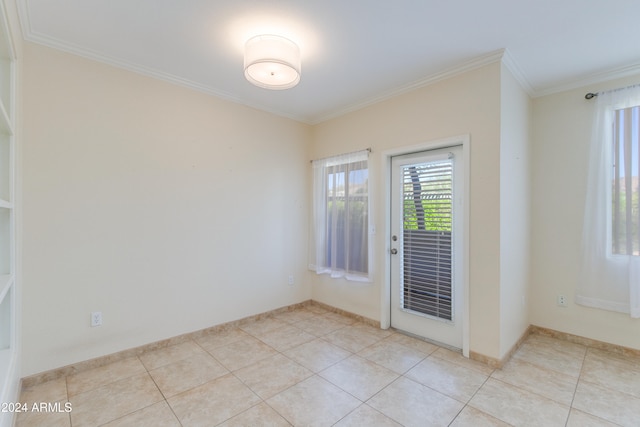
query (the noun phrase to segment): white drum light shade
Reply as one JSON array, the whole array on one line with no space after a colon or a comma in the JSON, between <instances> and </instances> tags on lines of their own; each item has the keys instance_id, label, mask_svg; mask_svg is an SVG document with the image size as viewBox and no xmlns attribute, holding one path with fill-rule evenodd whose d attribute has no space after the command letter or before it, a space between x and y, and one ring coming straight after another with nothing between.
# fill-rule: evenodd
<instances>
[{"instance_id":1,"label":"white drum light shade","mask_svg":"<svg viewBox=\"0 0 640 427\"><path fill-rule=\"evenodd\" d=\"M244 66L245 77L254 85L264 88L278 90L291 88L297 85L300 80L301 63L299 47L293 42L283 37L272 35L259 35L248 40L245 45Z\"/></svg>"}]
</instances>

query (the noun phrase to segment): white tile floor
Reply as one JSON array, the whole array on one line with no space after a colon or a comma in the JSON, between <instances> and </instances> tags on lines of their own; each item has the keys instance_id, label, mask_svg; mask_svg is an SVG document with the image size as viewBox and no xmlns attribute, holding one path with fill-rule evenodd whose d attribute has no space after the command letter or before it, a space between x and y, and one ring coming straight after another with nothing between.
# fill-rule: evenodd
<instances>
[{"instance_id":1,"label":"white tile floor","mask_svg":"<svg viewBox=\"0 0 640 427\"><path fill-rule=\"evenodd\" d=\"M640 360L582 346L539 335L530 336L503 369L495 370L450 351L396 332L379 330L316 306L310 306L249 324L244 327L218 333L22 390L21 402L49 402L72 403L71 413L29 412L18 415L17 426L199 426L474 426L640 426Z\"/></svg>"}]
</instances>

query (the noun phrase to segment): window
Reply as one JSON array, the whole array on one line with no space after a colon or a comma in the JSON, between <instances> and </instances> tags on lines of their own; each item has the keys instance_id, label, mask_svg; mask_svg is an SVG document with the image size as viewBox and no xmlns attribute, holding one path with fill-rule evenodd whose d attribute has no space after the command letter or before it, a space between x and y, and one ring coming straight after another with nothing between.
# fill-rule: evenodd
<instances>
[{"instance_id":1,"label":"window","mask_svg":"<svg viewBox=\"0 0 640 427\"><path fill-rule=\"evenodd\" d=\"M369 250L368 221L369 217L368 172L368 150L314 161L314 214L316 249L315 268L318 274L326 273L334 277L344 277L350 280L369 280Z\"/></svg>"},{"instance_id":2,"label":"window","mask_svg":"<svg viewBox=\"0 0 640 427\"><path fill-rule=\"evenodd\" d=\"M638 204L639 196L639 175L640 163L639 130L640 106L628 107L630 108L619 109L614 112L612 155L613 164L612 195L612 253L618 255L627 255L640 256L640 212Z\"/></svg>"},{"instance_id":3,"label":"window","mask_svg":"<svg viewBox=\"0 0 640 427\"><path fill-rule=\"evenodd\" d=\"M425 163L404 165L402 170L403 188L403 278L404 282L402 303L403 308L449 321L453 320L452 299L452 272L453 178L453 159L433 160Z\"/></svg>"},{"instance_id":4,"label":"window","mask_svg":"<svg viewBox=\"0 0 640 427\"><path fill-rule=\"evenodd\" d=\"M599 93L596 100L593 131L590 145L583 227L582 252L582 261L575 302L582 305L626 313L635 318L640 318L640 273L639 232L640 214L638 210L638 171L640 167L639 140L640 85Z\"/></svg>"}]
</instances>

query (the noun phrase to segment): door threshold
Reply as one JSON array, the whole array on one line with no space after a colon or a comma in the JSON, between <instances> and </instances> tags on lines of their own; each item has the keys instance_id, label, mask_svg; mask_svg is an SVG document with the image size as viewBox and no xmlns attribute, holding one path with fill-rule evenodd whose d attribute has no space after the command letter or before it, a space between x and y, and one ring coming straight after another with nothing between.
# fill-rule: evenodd
<instances>
[{"instance_id":1,"label":"door threshold","mask_svg":"<svg viewBox=\"0 0 640 427\"><path fill-rule=\"evenodd\" d=\"M458 353L463 354L462 349L453 346L434 340L406 331L391 327L389 329L412 338L418 339L429 343L446 349Z\"/></svg>"}]
</instances>

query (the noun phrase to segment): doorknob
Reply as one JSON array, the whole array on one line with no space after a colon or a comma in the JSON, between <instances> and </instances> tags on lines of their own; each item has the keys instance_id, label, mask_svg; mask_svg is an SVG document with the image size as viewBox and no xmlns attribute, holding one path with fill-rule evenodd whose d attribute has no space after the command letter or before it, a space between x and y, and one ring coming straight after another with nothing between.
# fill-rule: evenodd
<instances>
[{"instance_id":1,"label":"doorknob","mask_svg":"<svg viewBox=\"0 0 640 427\"><path fill-rule=\"evenodd\" d=\"M392 248L390 251L390 253L395 255L398 252L396 248Z\"/></svg>"}]
</instances>

